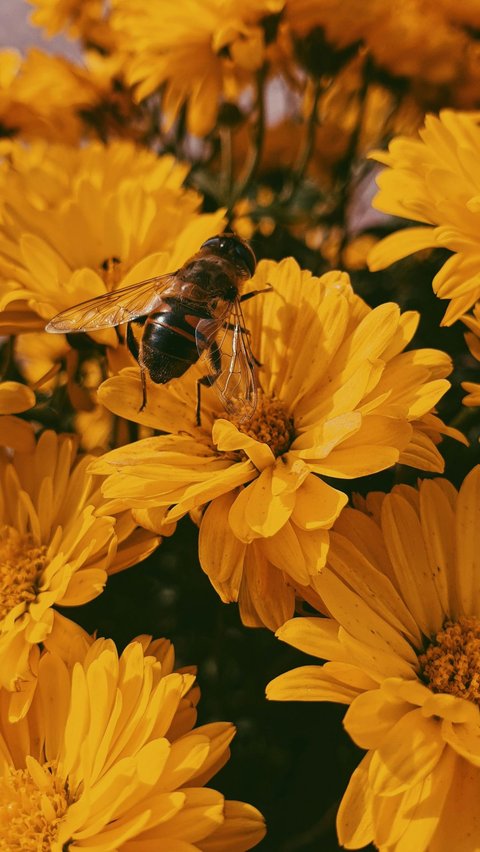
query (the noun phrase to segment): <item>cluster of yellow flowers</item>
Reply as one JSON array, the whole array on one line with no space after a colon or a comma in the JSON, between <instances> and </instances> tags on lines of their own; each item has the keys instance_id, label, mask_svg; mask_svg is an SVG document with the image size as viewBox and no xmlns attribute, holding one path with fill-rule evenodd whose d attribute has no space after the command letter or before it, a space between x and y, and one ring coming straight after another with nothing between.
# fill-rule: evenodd
<instances>
[{"instance_id":1,"label":"cluster of yellow flowers","mask_svg":"<svg viewBox=\"0 0 480 852\"><path fill-rule=\"evenodd\" d=\"M262 813L205 785L228 759L233 724L215 720L195 727L199 691L194 668L176 667L168 639L133 638L121 654L111 639L89 634L77 621L75 610L101 595L111 575L133 567L153 553L188 515L198 528L198 563L223 603L236 602L243 626L275 630L278 638L321 661L277 675L267 686L267 698L346 704L345 731L366 753L350 780L338 812L337 831L340 845L355 850L373 842L383 852L474 852L480 847L480 466L468 442L479 433L457 428L480 405L480 383L465 380L462 365L480 361L480 129L477 115L452 109L477 106L479 4L409 0L400 9L376 0L30 0L33 22L51 35L64 30L84 47L85 66L34 49L23 59L13 50L0 51L0 849L86 852L243 852L262 842L266 829ZM261 257L241 294L230 298L241 326L235 336L225 310L218 327L231 345L226 383L232 382L239 338L253 353L248 364L257 385L254 411L244 417L205 371L225 357L218 342L174 379L158 382L144 374L125 324L125 297L117 292L143 281L152 294L132 314L141 321L161 305L157 277L179 270L206 241L236 225L243 234L256 235ZM467 326L460 366L419 328L421 303L394 289L373 308L336 262L367 254L371 274L420 250L451 252L433 278L433 292L450 303L441 324ZM93 298L118 298L118 313L85 333L47 334L44 327L57 314ZM356 211L363 176L374 167L362 154L399 131L386 150L374 150L371 158L387 167L377 174L376 221L394 233L361 232ZM162 327L203 349L198 320L217 319L213 300ZM462 481L445 477L444 437L463 452ZM458 415L451 417L443 401L453 382L469 392ZM399 473L390 494L369 477L394 468ZM281 97L283 114L272 118L275 96ZM239 270L232 261L224 261L228 279ZM205 293L205 281L195 277L188 284Z\"/></svg>"}]
</instances>

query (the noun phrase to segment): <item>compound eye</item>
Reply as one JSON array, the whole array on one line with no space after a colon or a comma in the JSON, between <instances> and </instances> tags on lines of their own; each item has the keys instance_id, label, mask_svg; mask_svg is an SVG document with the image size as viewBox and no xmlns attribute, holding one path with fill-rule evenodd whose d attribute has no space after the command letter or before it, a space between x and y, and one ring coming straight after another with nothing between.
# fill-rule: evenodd
<instances>
[{"instance_id":1,"label":"compound eye","mask_svg":"<svg viewBox=\"0 0 480 852\"><path fill-rule=\"evenodd\" d=\"M248 270L250 276L253 276L256 266L256 259L254 253L248 244L234 234L222 234L210 238L203 243L201 248L207 247L228 258L233 261L240 262L243 267Z\"/></svg>"},{"instance_id":2,"label":"compound eye","mask_svg":"<svg viewBox=\"0 0 480 852\"><path fill-rule=\"evenodd\" d=\"M235 252L243 264L248 269L250 276L254 275L256 267L256 258L254 253L248 244L238 238L235 238L235 246L234 248Z\"/></svg>"},{"instance_id":3,"label":"compound eye","mask_svg":"<svg viewBox=\"0 0 480 852\"><path fill-rule=\"evenodd\" d=\"M201 246L201 248L208 247L219 249L223 248L224 238L223 236L219 235L210 238L205 241Z\"/></svg>"}]
</instances>

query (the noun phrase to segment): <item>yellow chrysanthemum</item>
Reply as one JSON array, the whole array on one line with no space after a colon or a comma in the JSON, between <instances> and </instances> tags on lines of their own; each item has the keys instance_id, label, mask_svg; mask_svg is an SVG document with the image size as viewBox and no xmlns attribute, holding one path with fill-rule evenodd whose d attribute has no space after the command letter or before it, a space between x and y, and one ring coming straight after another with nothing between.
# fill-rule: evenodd
<instances>
[{"instance_id":1,"label":"yellow chrysanthemum","mask_svg":"<svg viewBox=\"0 0 480 852\"><path fill-rule=\"evenodd\" d=\"M108 3L104 0L27 0L33 8L31 16L32 23L44 29L49 37L64 31L70 36L76 39L80 38L85 43L107 51L115 47L115 35L109 26L108 19Z\"/></svg>"},{"instance_id":2,"label":"yellow chrysanthemum","mask_svg":"<svg viewBox=\"0 0 480 852\"><path fill-rule=\"evenodd\" d=\"M0 221L0 328L4 334L43 329L45 322L61 310L94 296L175 269L194 253L205 239L224 228L223 211L205 215L197 213L202 199L196 192L181 188L188 169L169 156L158 158L154 153L126 142L116 142L105 147L97 142L78 149L37 146L28 158L11 150L11 171L3 171L4 209ZM97 402L91 398L91 388L78 387L78 377L84 370L86 361L97 359L105 375L133 362L125 346L120 346L113 328L92 335L96 341L80 352L60 343L54 336L45 334L43 361L56 360L67 373L70 400L77 410L93 409ZM35 382L43 377L38 373L39 361L29 367L27 359L31 344L26 342L17 347L22 358L22 370L27 377L36 370ZM105 436L107 423L102 412L97 410L100 432Z\"/></svg>"},{"instance_id":3,"label":"yellow chrysanthemum","mask_svg":"<svg viewBox=\"0 0 480 852\"><path fill-rule=\"evenodd\" d=\"M136 94L139 101L164 86L163 111L170 122L176 118L183 105L187 104L187 125L190 132L199 136L207 134L214 126L221 99L232 86L231 78L240 73L245 82L251 82L251 74L263 66L267 36L265 24L282 11L284 0L247 0L240 5L234 0L206 0L201 5L191 0L178 0L173 4L167 0L160 0L139 6L136 0L112 0L111 24L121 37L121 49L127 52L126 77L130 84L137 85Z\"/></svg>"},{"instance_id":4,"label":"yellow chrysanthemum","mask_svg":"<svg viewBox=\"0 0 480 852\"><path fill-rule=\"evenodd\" d=\"M33 449L14 453L1 451L0 464L0 686L8 690L16 690L12 699L12 713L19 713L34 689L40 642L52 648L59 642L64 644L81 629L54 608L81 605L98 596L104 588L108 575L126 568L144 559L158 544L157 538L138 528L127 510L115 518L100 491L100 482L86 472L92 456L77 457L73 438L46 431Z\"/></svg>"},{"instance_id":5,"label":"yellow chrysanthemum","mask_svg":"<svg viewBox=\"0 0 480 852\"><path fill-rule=\"evenodd\" d=\"M5 850L83 850L91 852L147 852L160 849L170 852L242 852L255 846L266 833L262 816L254 807L241 802L225 801L221 793L204 786L229 758L229 744L235 732L231 723L216 722L195 728L197 693L190 670L174 671L173 648L164 640L149 642L149 637L138 637L119 657L113 642L99 638L86 651L79 648L66 664L61 657L49 652L43 653L38 666L38 689L26 717L12 725L4 716L9 696L0 689L0 741L2 745L0 763L0 847Z\"/></svg>"},{"instance_id":6,"label":"yellow chrysanthemum","mask_svg":"<svg viewBox=\"0 0 480 852\"><path fill-rule=\"evenodd\" d=\"M213 388L202 394L200 427L195 424L196 382L202 371L198 365L165 386L148 386L147 408L138 412L142 396L138 370L127 370L103 384L98 397L108 408L126 418L171 433L132 444L99 458L92 469L109 475L104 491L118 506L131 505L139 522L154 530L208 504L200 529L200 563L224 601L239 600L242 619L249 625L279 626L293 610L294 585L306 585L324 563L329 541L329 530L348 498L328 483L328 477L350 479L387 468L399 461L428 470L442 470L443 461L433 441L445 427L430 411L449 386L450 358L435 349L402 352L414 333L419 318L412 312L401 315L397 304L385 304L371 311L352 291L347 275L336 271L315 279L291 258L278 263L262 260L250 285L256 290L271 285L274 289L245 302L245 321L251 332L255 357L259 360L259 401L253 420L242 424L227 417Z\"/></svg>"},{"instance_id":7,"label":"yellow chrysanthemum","mask_svg":"<svg viewBox=\"0 0 480 852\"><path fill-rule=\"evenodd\" d=\"M388 153L375 151L374 157L388 166L378 177L379 192L374 201L374 206L385 212L423 223L423 227L408 227L390 235L376 245L368 258L371 270L378 270L416 251L428 248L443 247L454 252L434 278L433 289L439 298L451 300L441 324L450 325L469 309L480 297L480 277L478 272L480 261L480 170L478 163L480 148L480 131L475 116L446 110L437 117L428 115L419 139L396 138L390 144Z\"/></svg>"},{"instance_id":8,"label":"yellow chrysanthemum","mask_svg":"<svg viewBox=\"0 0 480 852\"><path fill-rule=\"evenodd\" d=\"M54 176L64 188L48 206L27 193L27 199L18 195L19 175L13 176L11 188L6 179L4 186L6 208L0 228L0 273L6 281L0 307L37 313L40 327L58 311L92 296L147 278L164 271L159 265L166 251L174 250L185 259L198 248L199 243L220 228L223 221L221 212L204 217L197 214L202 198L195 192L181 188L187 173L187 166L176 163L170 155L159 158L153 153L127 142L115 142L105 146L95 142L78 150L58 147L50 151L45 164L39 162L38 169L49 182ZM115 344L116 334L107 332L107 339ZM28 183L29 170L21 177Z\"/></svg>"},{"instance_id":9,"label":"yellow chrysanthemum","mask_svg":"<svg viewBox=\"0 0 480 852\"><path fill-rule=\"evenodd\" d=\"M478 65L475 61L476 42L461 25L470 23L468 9L463 17L459 8L452 14L446 3L439 3L434 0L406 0L394 5L378 0L285 0L285 17L294 34L302 37L320 29L327 40L340 49L357 44L366 46L376 64L395 75L411 78L437 86L449 84L464 85L471 77L478 83Z\"/></svg>"},{"instance_id":10,"label":"yellow chrysanthemum","mask_svg":"<svg viewBox=\"0 0 480 852\"><path fill-rule=\"evenodd\" d=\"M275 700L333 701L350 705L343 722L348 733L367 753L353 775L337 816L340 845L355 849L372 842L386 852L450 852L457 849L473 852L480 847L480 826L477 803L480 784L480 597L479 593L480 465L466 477L458 493L448 481L441 479L420 482L419 489L399 485L390 495L372 494L366 499L366 512L346 509L335 526L326 568L311 581L314 594L318 595L330 617L293 618L277 634L281 639L328 662L322 666L308 665L279 676L268 687L267 696Z\"/></svg>"},{"instance_id":11,"label":"yellow chrysanthemum","mask_svg":"<svg viewBox=\"0 0 480 852\"><path fill-rule=\"evenodd\" d=\"M23 139L43 138L52 142L75 143L82 137L85 127L78 112L91 106L98 98L88 74L65 58L48 54L36 48L32 48L23 59L17 50L6 49L0 50L0 129L9 134L20 133Z\"/></svg>"}]
</instances>

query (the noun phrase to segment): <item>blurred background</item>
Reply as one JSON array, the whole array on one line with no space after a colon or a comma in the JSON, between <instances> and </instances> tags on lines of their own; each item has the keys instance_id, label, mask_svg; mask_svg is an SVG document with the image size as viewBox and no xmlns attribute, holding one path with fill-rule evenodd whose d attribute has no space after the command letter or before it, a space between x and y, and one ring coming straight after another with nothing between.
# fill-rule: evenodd
<instances>
[{"instance_id":1,"label":"blurred background","mask_svg":"<svg viewBox=\"0 0 480 852\"><path fill-rule=\"evenodd\" d=\"M231 760L212 784L229 798L252 802L267 816L268 835L258 848L265 852L332 852L339 849L335 835L335 811L361 754L342 730L343 706L300 703L268 703L263 696L266 684L279 673L310 662L306 656L279 642L268 630L242 628L236 605L222 605L197 561L197 528L186 518L173 538L166 539L158 551L144 563L110 579L105 593L88 605L68 614L91 632L112 637L121 648L140 632L170 638L175 646L178 666L197 664L202 697L199 707L199 723L230 719L238 727ZM462 327L439 328L444 307L433 295L430 282L448 254L434 251L399 263L385 271L372 274L366 269L365 248L400 224L370 208L378 167L364 158L371 144L385 145L392 133L392 125L368 137L361 148L357 148L360 120L367 115L365 96L354 90L360 100L350 141L340 153L336 149L339 131L333 122L315 163L299 175L294 212L277 201L286 188L285 170L289 167L291 152L282 153L292 128L280 125L257 182L248 193L247 204L232 209L232 222L250 241L258 256L279 259L292 253L302 265L319 275L335 261L348 268L356 291L373 307L385 301L397 301L403 309L419 309L423 315L414 346L438 347L451 353L455 361L454 387L439 408L444 421L466 427L471 443L469 449L447 439L441 447L446 460L446 474L456 485L479 459L478 443L479 427L469 410L462 410L460 380L475 380L478 366L465 347ZM39 29L29 24L30 7L22 0L2 0L0 7L1 45L25 51L32 46L81 62L79 43L59 35L46 40ZM300 101L276 79L266 93L271 125L280 122ZM418 474L410 469L398 468L355 482L355 491L389 490L396 482L415 482ZM192 172L191 185L205 195L205 210L215 209L219 199L205 164L213 161L213 152L198 160ZM390 87L400 101L407 89L404 75L392 82L384 71L374 77L375 84ZM442 105L442 95L432 89L425 96L428 108L436 109ZM351 56L336 54L339 66L332 66L331 74L344 69ZM196 151L194 139L182 138L183 155ZM334 203L321 185L326 172ZM174 145L167 134L166 151ZM318 220L312 225L312 211Z\"/></svg>"}]
</instances>

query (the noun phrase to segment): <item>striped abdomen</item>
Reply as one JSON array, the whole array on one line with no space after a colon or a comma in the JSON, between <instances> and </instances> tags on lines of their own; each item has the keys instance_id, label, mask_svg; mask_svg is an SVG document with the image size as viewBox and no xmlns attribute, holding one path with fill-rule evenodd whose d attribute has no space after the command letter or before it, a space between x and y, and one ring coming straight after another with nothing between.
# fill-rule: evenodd
<instances>
[{"instance_id":1,"label":"striped abdomen","mask_svg":"<svg viewBox=\"0 0 480 852\"><path fill-rule=\"evenodd\" d=\"M171 379L182 375L199 357L195 333L197 325L201 319L207 319L211 317L206 309L195 308L179 300L172 298L165 302L161 309L149 315L145 323L140 347L139 358L140 364L146 368L152 380L157 383L166 383Z\"/></svg>"}]
</instances>

